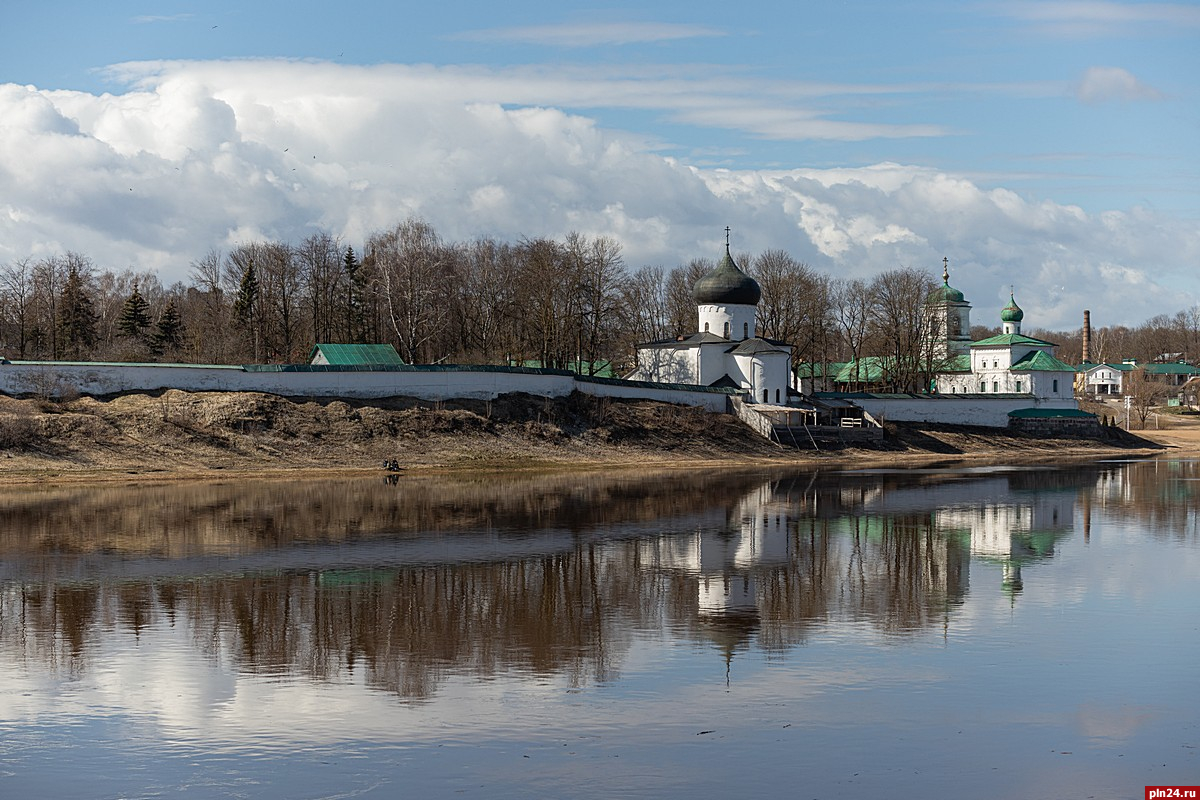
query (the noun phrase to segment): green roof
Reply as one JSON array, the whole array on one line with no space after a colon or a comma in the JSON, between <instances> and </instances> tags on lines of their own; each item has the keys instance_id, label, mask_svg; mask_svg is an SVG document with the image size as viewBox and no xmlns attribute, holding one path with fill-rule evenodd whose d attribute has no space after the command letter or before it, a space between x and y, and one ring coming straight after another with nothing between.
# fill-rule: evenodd
<instances>
[{"instance_id":1,"label":"green roof","mask_svg":"<svg viewBox=\"0 0 1200 800\"><path fill-rule=\"evenodd\" d=\"M800 362L795 364L794 371L797 377L807 378L831 376L835 376L845 367L847 362Z\"/></svg>"},{"instance_id":2,"label":"green roof","mask_svg":"<svg viewBox=\"0 0 1200 800\"><path fill-rule=\"evenodd\" d=\"M1029 371L1054 371L1075 372L1074 368L1046 352L1039 350L1025 355L1010 367L1010 371L1024 372Z\"/></svg>"},{"instance_id":3,"label":"green roof","mask_svg":"<svg viewBox=\"0 0 1200 800\"><path fill-rule=\"evenodd\" d=\"M971 359L969 354L962 354L953 357L947 360L943 367L942 372L955 372L968 373L972 371Z\"/></svg>"},{"instance_id":4,"label":"green roof","mask_svg":"<svg viewBox=\"0 0 1200 800\"><path fill-rule=\"evenodd\" d=\"M1200 374L1200 368L1184 363L1167 363L1163 364L1149 364L1145 365L1145 370L1147 374L1158 375L1189 375Z\"/></svg>"},{"instance_id":5,"label":"green roof","mask_svg":"<svg viewBox=\"0 0 1200 800\"><path fill-rule=\"evenodd\" d=\"M1035 338L1026 336L1022 334L1001 334L971 344L971 348L980 347L998 347L1024 344L1046 346L1057 346L1052 343Z\"/></svg>"},{"instance_id":6,"label":"green roof","mask_svg":"<svg viewBox=\"0 0 1200 800\"><path fill-rule=\"evenodd\" d=\"M562 369L581 375L588 375L593 374L600 377L619 377L614 370L611 362L607 360L590 361L586 360L574 360L567 363ZM528 359L511 365L539 369L544 367L543 361L536 359Z\"/></svg>"},{"instance_id":7,"label":"green roof","mask_svg":"<svg viewBox=\"0 0 1200 800\"><path fill-rule=\"evenodd\" d=\"M1096 415L1077 409L1028 408L1012 410L1007 416L1014 418L1086 418L1096 419Z\"/></svg>"},{"instance_id":8,"label":"green roof","mask_svg":"<svg viewBox=\"0 0 1200 800\"><path fill-rule=\"evenodd\" d=\"M309 353L309 363L320 355L323 359L325 364L341 366L370 366L403 365L403 361L393 346L389 344L316 344Z\"/></svg>"}]
</instances>

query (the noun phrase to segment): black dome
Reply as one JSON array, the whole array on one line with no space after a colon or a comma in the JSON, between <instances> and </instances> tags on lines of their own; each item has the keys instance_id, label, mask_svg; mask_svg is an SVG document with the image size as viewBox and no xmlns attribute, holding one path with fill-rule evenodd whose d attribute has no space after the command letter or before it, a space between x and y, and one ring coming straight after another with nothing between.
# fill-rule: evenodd
<instances>
[{"instance_id":1,"label":"black dome","mask_svg":"<svg viewBox=\"0 0 1200 800\"><path fill-rule=\"evenodd\" d=\"M737 267L727 249L724 260L717 268L700 278L693 287L692 296L698 305L757 305L761 298L761 289L757 282Z\"/></svg>"}]
</instances>

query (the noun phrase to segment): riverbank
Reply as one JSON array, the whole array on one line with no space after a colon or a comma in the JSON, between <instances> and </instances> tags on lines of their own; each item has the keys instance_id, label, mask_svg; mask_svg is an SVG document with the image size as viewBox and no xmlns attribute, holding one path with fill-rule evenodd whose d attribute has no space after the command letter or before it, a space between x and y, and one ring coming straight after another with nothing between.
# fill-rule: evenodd
<instances>
[{"instance_id":1,"label":"riverbank","mask_svg":"<svg viewBox=\"0 0 1200 800\"><path fill-rule=\"evenodd\" d=\"M0 397L0 477L6 483L230 479L236 476L290 477L381 472L384 462L395 460L404 473L530 469L585 469L636 466L707 468L723 466L878 466L956 462L1029 463L1125 456L1149 456L1161 452L1200 453L1200 424L1177 425L1139 437L1117 431L1104 439L1063 438L1050 440L1001 430L963 426L892 425L880 447L817 451L783 448L756 435L733 417L663 403L606 399L577 394L563 400L511 394L493 401L425 402L402 398L362 403L328 399L297 399L250 392L192 393L170 390L155 395L135 394L102 399L86 397L61 402Z\"/></svg>"}]
</instances>

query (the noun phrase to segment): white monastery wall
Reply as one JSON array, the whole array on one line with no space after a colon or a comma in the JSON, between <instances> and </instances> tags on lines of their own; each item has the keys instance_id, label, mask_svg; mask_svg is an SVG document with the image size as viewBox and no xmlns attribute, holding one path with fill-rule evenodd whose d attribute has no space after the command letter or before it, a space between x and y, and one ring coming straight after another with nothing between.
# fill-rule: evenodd
<instances>
[{"instance_id":1,"label":"white monastery wall","mask_svg":"<svg viewBox=\"0 0 1200 800\"><path fill-rule=\"evenodd\" d=\"M940 395L927 397L864 397L854 396L849 398L878 420L902 422L922 422L971 425L993 427L1006 427L1008 423L1008 413L1015 410L1030 408L1061 409L1076 409L1074 399L1041 400L1031 397L1002 397Z\"/></svg>"},{"instance_id":2,"label":"white monastery wall","mask_svg":"<svg viewBox=\"0 0 1200 800\"><path fill-rule=\"evenodd\" d=\"M255 391L294 397L343 397L359 399L406 396L429 400L464 399L492 399L502 394L521 392L548 397L565 397L575 390L598 396L653 400L697 406L718 413L726 412L728 393L703 389L600 379L557 372L491 368L419 369L375 371L357 370L246 370L239 366L214 366L19 362L0 365L0 391L9 394L41 394L53 396L71 392L88 395L104 395L128 392L145 392L172 388L188 391Z\"/></svg>"}]
</instances>

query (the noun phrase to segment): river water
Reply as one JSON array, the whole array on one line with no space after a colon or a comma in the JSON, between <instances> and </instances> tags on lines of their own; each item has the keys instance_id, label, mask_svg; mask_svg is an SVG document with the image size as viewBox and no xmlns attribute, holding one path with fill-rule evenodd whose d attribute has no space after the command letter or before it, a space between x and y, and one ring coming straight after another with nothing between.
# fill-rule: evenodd
<instances>
[{"instance_id":1,"label":"river water","mask_svg":"<svg viewBox=\"0 0 1200 800\"><path fill-rule=\"evenodd\" d=\"M744 797L1141 798L1144 785L1200 784L1200 463L1150 460L1064 467L791 472L695 472L251 483L0 489L0 798L687 797L733 793Z\"/></svg>"}]
</instances>

